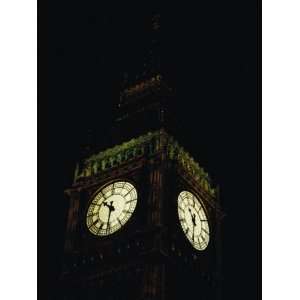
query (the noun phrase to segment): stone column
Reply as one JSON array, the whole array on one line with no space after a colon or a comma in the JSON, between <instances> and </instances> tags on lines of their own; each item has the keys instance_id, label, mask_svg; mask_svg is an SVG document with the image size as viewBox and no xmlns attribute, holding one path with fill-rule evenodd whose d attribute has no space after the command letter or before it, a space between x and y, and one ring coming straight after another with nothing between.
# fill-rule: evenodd
<instances>
[{"instance_id":1,"label":"stone column","mask_svg":"<svg viewBox=\"0 0 300 300\"><path fill-rule=\"evenodd\" d=\"M65 246L65 252L69 252L72 251L74 244L74 239L77 231L78 219L79 208L80 198L80 192L78 191L67 191L66 193L69 197L69 207L67 221L66 233Z\"/></svg>"},{"instance_id":2,"label":"stone column","mask_svg":"<svg viewBox=\"0 0 300 300\"><path fill-rule=\"evenodd\" d=\"M165 298L165 266L162 264L157 264L159 263L150 265L148 265L147 264L144 272L143 281L142 291L141 295L140 300L164 300Z\"/></svg>"}]
</instances>

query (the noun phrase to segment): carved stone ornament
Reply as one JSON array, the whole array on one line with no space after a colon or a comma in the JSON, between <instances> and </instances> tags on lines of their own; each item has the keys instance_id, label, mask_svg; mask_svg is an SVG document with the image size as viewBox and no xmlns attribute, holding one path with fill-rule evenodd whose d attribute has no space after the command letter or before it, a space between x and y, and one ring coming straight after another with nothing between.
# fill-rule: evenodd
<instances>
[{"instance_id":1,"label":"carved stone ornament","mask_svg":"<svg viewBox=\"0 0 300 300\"><path fill-rule=\"evenodd\" d=\"M76 166L74 177L74 184L91 176L97 176L106 171L133 160L146 156L150 158L160 152L166 151L167 160L176 161L179 167L180 167L200 185L203 190L213 197L216 197L216 189L211 186L211 181L208 174L204 170L191 156L188 152L175 141L173 137L169 135L163 130L150 132L137 138L134 138L120 145L115 146L90 157L86 159L81 163Z\"/></svg>"}]
</instances>

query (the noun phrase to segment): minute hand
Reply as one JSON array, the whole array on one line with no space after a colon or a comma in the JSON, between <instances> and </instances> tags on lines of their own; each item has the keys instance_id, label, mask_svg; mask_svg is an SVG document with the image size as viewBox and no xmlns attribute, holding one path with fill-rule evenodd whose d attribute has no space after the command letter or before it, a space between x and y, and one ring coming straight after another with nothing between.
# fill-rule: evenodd
<instances>
[{"instance_id":1,"label":"minute hand","mask_svg":"<svg viewBox=\"0 0 300 300\"><path fill-rule=\"evenodd\" d=\"M192 239L194 243L194 231L195 225L193 223L193 232Z\"/></svg>"},{"instance_id":2,"label":"minute hand","mask_svg":"<svg viewBox=\"0 0 300 300\"><path fill-rule=\"evenodd\" d=\"M111 210L109 207L109 212L107 224L107 228L106 230L107 232L110 226L110 222L109 224L111 214Z\"/></svg>"}]
</instances>

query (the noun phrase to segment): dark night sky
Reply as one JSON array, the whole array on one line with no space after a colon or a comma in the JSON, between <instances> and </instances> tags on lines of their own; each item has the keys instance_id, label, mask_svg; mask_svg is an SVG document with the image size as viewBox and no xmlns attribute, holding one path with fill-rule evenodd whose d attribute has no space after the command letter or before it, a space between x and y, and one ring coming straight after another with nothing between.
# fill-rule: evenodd
<instances>
[{"instance_id":1,"label":"dark night sky","mask_svg":"<svg viewBox=\"0 0 300 300\"><path fill-rule=\"evenodd\" d=\"M228 1L214 0L179 6L171 2L165 8L160 7L162 30L161 48L165 74L176 90L177 117L182 124L183 130L177 134L185 147L209 173L215 182L220 185L222 204L227 216L224 221L224 299L257 299L258 255L258 184L258 150L257 49L257 3L250 0L240 1L236 0ZM112 113L113 105L118 98L121 71L132 72L140 66L140 57L147 47L150 38L142 24L151 14L151 8L128 5L110 7L98 1L64 1L52 0L47 10L48 28L46 35L47 42L45 98L39 100L43 107L44 126L42 132L45 145L43 171L45 182L43 197L39 202L43 209L40 216L44 216L44 221L39 226L48 233L41 248L43 255L40 265L41 269L40 278L46 280L54 289L59 271L67 204L62 191L70 185L75 163L79 156L80 145L86 143L88 130L92 130L94 143L99 147L104 147L109 141L109 130L113 118Z\"/></svg>"}]
</instances>

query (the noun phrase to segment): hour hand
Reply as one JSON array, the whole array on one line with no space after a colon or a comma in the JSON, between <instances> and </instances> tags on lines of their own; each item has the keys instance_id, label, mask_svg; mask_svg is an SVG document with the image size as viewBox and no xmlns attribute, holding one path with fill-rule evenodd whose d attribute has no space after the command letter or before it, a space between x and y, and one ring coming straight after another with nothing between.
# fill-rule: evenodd
<instances>
[{"instance_id":1,"label":"hour hand","mask_svg":"<svg viewBox=\"0 0 300 300\"><path fill-rule=\"evenodd\" d=\"M193 226L193 230L192 237L193 243L194 241L194 232L195 226Z\"/></svg>"},{"instance_id":2,"label":"hour hand","mask_svg":"<svg viewBox=\"0 0 300 300\"><path fill-rule=\"evenodd\" d=\"M196 216L197 215L193 214L192 221L194 226L196 226Z\"/></svg>"}]
</instances>

